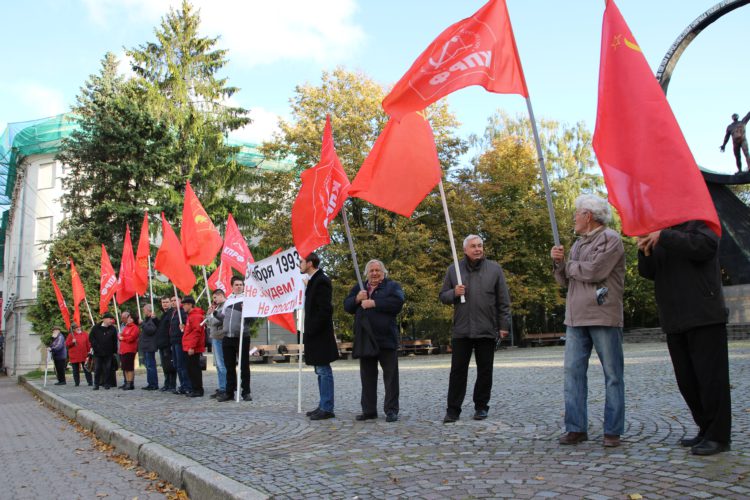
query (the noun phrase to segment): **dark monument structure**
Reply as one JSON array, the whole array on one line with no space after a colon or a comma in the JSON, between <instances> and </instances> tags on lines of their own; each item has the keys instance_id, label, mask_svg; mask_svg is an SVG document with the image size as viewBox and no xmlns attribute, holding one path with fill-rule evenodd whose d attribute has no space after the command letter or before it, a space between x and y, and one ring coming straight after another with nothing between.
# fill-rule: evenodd
<instances>
[{"instance_id":1,"label":"dark monument structure","mask_svg":"<svg viewBox=\"0 0 750 500\"><path fill-rule=\"evenodd\" d=\"M719 216L722 227L722 237L720 245L720 260L724 275L725 285L745 285L736 289L743 290L737 294L736 305L745 309L743 313L733 319L740 322L750 322L750 208L731 191L728 185L750 184L750 171L742 171L733 175L708 172L701 169ZM685 49L704 29L723 16L750 3L750 0L724 0L706 11L687 27L670 48L661 63L656 76L666 94L674 68ZM731 311L732 305L726 293ZM729 317L736 316L734 310Z\"/></svg>"}]
</instances>

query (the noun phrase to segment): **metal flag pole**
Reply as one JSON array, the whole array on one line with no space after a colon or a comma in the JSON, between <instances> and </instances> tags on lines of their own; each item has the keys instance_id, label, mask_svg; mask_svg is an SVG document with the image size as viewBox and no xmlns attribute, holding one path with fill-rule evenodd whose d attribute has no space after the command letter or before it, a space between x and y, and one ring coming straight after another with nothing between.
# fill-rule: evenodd
<instances>
[{"instance_id":1,"label":"metal flag pole","mask_svg":"<svg viewBox=\"0 0 750 500\"><path fill-rule=\"evenodd\" d=\"M455 244L450 217L447 204L443 183L441 178L439 185L439 189L447 227L449 239L456 275L458 285L462 285L462 281ZM460 300L462 304L466 302L465 296L461 295Z\"/></svg>"},{"instance_id":2,"label":"metal flag pole","mask_svg":"<svg viewBox=\"0 0 750 500\"><path fill-rule=\"evenodd\" d=\"M342 206L341 213L344 221L345 231L347 238L350 250L352 257L354 268L357 280L360 290L364 290L363 283L358 265L356 253L354 247L349 224L345 208L345 206Z\"/></svg>"},{"instance_id":3,"label":"metal flag pole","mask_svg":"<svg viewBox=\"0 0 750 500\"><path fill-rule=\"evenodd\" d=\"M205 284L206 298L207 299L208 307L211 307L210 287L209 286L207 276L206 266L204 264L202 267L201 265Z\"/></svg>"},{"instance_id":4,"label":"metal flag pole","mask_svg":"<svg viewBox=\"0 0 750 500\"><path fill-rule=\"evenodd\" d=\"M138 314L139 322L140 324L142 321L141 309L138 295L136 292L135 298L136 298Z\"/></svg>"},{"instance_id":5,"label":"metal flag pole","mask_svg":"<svg viewBox=\"0 0 750 500\"><path fill-rule=\"evenodd\" d=\"M526 101L534 138L535 141L542 179L545 191L546 200L552 228L554 242L555 246L560 246L560 240L551 193L548 181L547 172L545 166L544 158L536 122L531 103L530 98L526 96Z\"/></svg>"},{"instance_id":6,"label":"metal flag pole","mask_svg":"<svg viewBox=\"0 0 750 500\"><path fill-rule=\"evenodd\" d=\"M115 316L117 321L118 329L118 335L121 330L120 316L118 310L116 300L114 295L112 299L115 311Z\"/></svg>"},{"instance_id":7,"label":"metal flag pole","mask_svg":"<svg viewBox=\"0 0 750 500\"><path fill-rule=\"evenodd\" d=\"M177 301L176 308L177 306L177 314L180 326L183 323L179 309L180 309L180 299L177 293L176 285L173 283L174 296L176 297Z\"/></svg>"},{"instance_id":8,"label":"metal flag pole","mask_svg":"<svg viewBox=\"0 0 750 500\"><path fill-rule=\"evenodd\" d=\"M48 369L49 361L51 356L51 352L47 351L46 355L45 368L44 381L43 386L46 387L47 385Z\"/></svg>"},{"instance_id":9,"label":"metal flag pole","mask_svg":"<svg viewBox=\"0 0 750 500\"><path fill-rule=\"evenodd\" d=\"M241 385L242 357L243 347L244 325L244 317L241 312L241 320L240 332L239 345L238 360L238 364L236 372L236 387L235 392L236 394L235 401L239 403L240 401ZM244 308L244 301L243 302L243 310ZM240 300L243 300L241 297Z\"/></svg>"},{"instance_id":10,"label":"metal flag pole","mask_svg":"<svg viewBox=\"0 0 750 500\"><path fill-rule=\"evenodd\" d=\"M298 388L297 409L298 413L302 413L301 396L302 368L302 359L304 352L304 309L297 309L297 327L300 333L299 337L298 364Z\"/></svg>"},{"instance_id":11,"label":"metal flag pole","mask_svg":"<svg viewBox=\"0 0 750 500\"><path fill-rule=\"evenodd\" d=\"M87 309L90 319L92 327L92 329L95 325L95 321L94 323L92 312L86 297L84 295L84 301L86 305Z\"/></svg>"},{"instance_id":12,"label":"metal flag pole","mask_svg":"<svg viewBox=\"0 0 750 500\"><path fill-rule=\"evenodd\" d=\"M152 310L153 311L155 311L154 308L153 290L152 283L152 273L151 262L150 253L149 251L148 260L148 267L149 265L148 272L149 284L150 302Z\"/></svg>"}]
</instances>

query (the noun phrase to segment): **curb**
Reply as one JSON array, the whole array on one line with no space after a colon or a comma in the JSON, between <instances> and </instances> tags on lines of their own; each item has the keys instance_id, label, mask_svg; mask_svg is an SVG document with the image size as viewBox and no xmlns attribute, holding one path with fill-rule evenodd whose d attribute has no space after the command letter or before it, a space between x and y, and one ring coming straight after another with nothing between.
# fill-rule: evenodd
<instances>
[{"instance_id":1,"label":"curb","mask_svg":"<svg viewBox=\"0 0 750 500\"><path fill-rule=\"evenodd\" d=\"M18 376L18 383L37 396L47 405L60 411L69 418L74 420L84 428L91 431L102 441L113 446L118 452L123 453L136 460L145 468L154 472L177 487L185 490L192 500L261 500L270 498L268 494L250 487L212 470L185 456L128 430L92 411L78 406L59 396L48 391L37 383L28 380L23 376Z\"/></svg>"}]
</instances>

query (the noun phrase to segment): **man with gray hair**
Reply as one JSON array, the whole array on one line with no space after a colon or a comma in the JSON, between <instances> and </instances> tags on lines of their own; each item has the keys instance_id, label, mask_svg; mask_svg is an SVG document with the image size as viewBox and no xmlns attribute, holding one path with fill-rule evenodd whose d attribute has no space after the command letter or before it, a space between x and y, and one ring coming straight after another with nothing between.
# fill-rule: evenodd
<instances>
[{"instance_id":1,"label":"man with gray hair","mask_svg":"<svg viewBox=\"0 0 750 500\"><path fill-rule=\"evenodd\" d=\"M551 250L555 280L563 287L567 287L565 322L566 336L564 367L565 433L559 440L560 444L572 446L588 439L587 404L587 369L593 346L596 350L605 375L604 444L605 448L620 446L620 437L624 429L625 404L623 375L624 367L622 344L623 310L623 294L625 270L624 248L620 235L605 225L612 219L607 201L594 195L580 195L575 202L575 233L580 236L573 245L566 260L563 246L554 246Z\"/></svg>"},{"instance_id":2,"label":"man with gray hair","mask_svg":"<svg viewBox=\"0 0 750 500\"><path fill-rule=\"evenodd\" d=\"M446 413L443 422L450 423L458 421L466 391L469 362L473 351L477 367L477 377L474 388L473 399L475 409L474 420L487 419L491 393L494 352L498 335L502 338L507 337L510 327L510 299L503 271L498 262L485 260L483 241L479 235L469 235L464 239L463 248L465 256L458 264L463 284L458 283L454 264L449 265L439 297L443 303L454 306L452 341L452 354Z\"/></svg>"}]
</instances>

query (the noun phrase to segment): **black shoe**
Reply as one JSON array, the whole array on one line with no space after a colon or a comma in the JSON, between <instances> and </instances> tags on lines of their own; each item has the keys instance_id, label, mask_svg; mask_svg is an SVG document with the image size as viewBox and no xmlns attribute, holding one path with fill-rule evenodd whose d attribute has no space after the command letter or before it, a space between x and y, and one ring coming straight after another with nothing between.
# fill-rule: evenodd
<instances>
[{"instance_id":1,"label":"black shoe","mask_svg":"<svg viewBox=\"0 0 750 500\"><path fill-rule=\"evenodd\" d=\"M475 420L482 420L486 419L488 415L488 411L486 410L476 410L473 416L474 421Z\"/></svg>"},{"instance_id":2,"label":"black shoe","mask_svg":"<svg viewBox=\"0 0 750 500\"><path fill-rule=\"evenodd\" d=\"M226 393L222 393L216 397L216 401L219 402L224 402L233 400L233 396Z\"/></svg>"},{"instance_id":3,"label":"black shoe","mask_svg":"<svg viewBox=\"0 0 750 500\"><path fill-rule=\"evenodd\" d=\"M241 399L244 401L252 401L252 398L251 393L248 392L241 395Z\"/></svg>"},{"instance_id":4,"label":"black shoe","mask_svg":"<svg viewBox=\"0 0 750 500\"><path fill-rule=\"evenodd\" d=\"M99 390L99 386L98 385L94 385L92 390L96 390L97 391Z\"/></svg>"},{"instance_id":5,"label":"black shoe","mask_svg":"<svg viewBox=\"0 0 750 500\"><path fill-rule=\"evenodd\" d=\"M707 439L703 439L700 443L696 445L691 448L691 453L695 455L704 456L708 456L727 451L731 449L730 445L713 441Z\"/></svg>"},{"instance_id":6,"label":"black shoe","mask_svg":"<svg viewBox=\"0 0 750 500\"><path fill-rule=\"evenodd\" d=\"M698 444L702 441L703 441L703 435L699 434L692 438L686 438L679 440L679 444L684 447L692 447Z\"/></svg>"},{"instance_id":7,"label":"black shoe","mask_svg":"<svg viewBox=\"0 0 750 500\"><path fill-rule=\"evenodd\" d=\"M118 389L123 390L129 389L128 388L128 383L126 382L124 382L123 385L119 386Z\"/></svg>"},{"instance_id":8,"label":"black shoe","mask_svg":"<svg viewBox=\"0 0 750 500\"><path fill-rule=\"evenodd\" d=\"M187 397L193 398L198 397L202 397L204 396L204 392L202 391L193 391L189 393L188 392Z\"/></svg>"},{"instance_id":9,"label":"black shoe","mask_svg":"<svg viewBox=\"0 0 750 500\"><path fill-rule=\"evenodd\" d=\"M307 411L306 414L307 417L311 417L312 415L321 411L321 409L320 408L316 408L313 410Z\"/></svg>"},{"instance_id":10,"label":"black shoe","mask_svg":"<svg viewBox=\"0 0 750 500\"><path fill-rule=\"evenodd\" d=\"M386 422L394 422L398 421L399 418L398 413L394 412L388 412L386 416Z\"/></svg>"},{"instance_id":11,"label":"black shoe","mask_svg":"<svg viewBox=\"0 0 750 500\"><path fill-rule=\"evenodd\" d=\"M133 390L135 389L133 381L132 383L131 381L125 389L126 390Z\"/></svg>"},{"instance_id":12,"label":"black shoe","mask_svg":"<svg viewBox=\"0 0 750 500\"><path fill-rule=\"evenodd\" d=\"M104 385L104 389L107 390L108 390L112 387L108 385Z\"/></svg>"},{"instance_id":13,"label":"black shoe","mask_svg":"<svg viewBox=\"0 0 750 500\"><path fill-rule=\"evenodd\" d=\"M161 389L158 390L161 392L165 392L173 390L171 388L167 386L163 386Z\"/></svg>"},{"instance_id":14,"label":"black shoe","mask_svg":"<svg viewBox=\"0 0 750 500\"><path fill-rule=\"evenodd\" d=\"M446 413L443 420L443 423L455 423L459 418L459 416L454 414Z\"/></svg>"},{"instance_id":15,"label":"black shoe","mask_svg":"<svg viewBox=\"0 0 750 500\"><path fill-rule=\"evenodd\" d=\"M217 391L209 397L212 399L216 399L220 396L224 394L225 394L224 391L215 390Z\"/></svg>"},{"instance_id":16,"label":"black shoe","mask_svg":"<svg viewBox=\"0 0 750 500\"><path fill-rule=\"evenodd\" d=\"M81 384L78 383L75 383L74 386L77 387Z\"/></svg>"},{"instance_id":17,"label":"black shoe","mask_svg":"<svg viewBox=\"0 0 750 500\"><path fill-rule=\"evenodd\" d=\"M335 418L335 413L322 410L318 410L320 411L315 412L310 415L310 420L316 420L314 421Z\"/></svg>"},{"instance_id":18,"label":"black shoe","mask_svg":"<svg viewBox=\"0 0 750 500\"><path fill-rule=\"evenodd\" d=\"M366 414L362 413L364 414L359 414L355 416L355 421L360 421L373 420L378 418L377 414Z\"/></svg>"},{"instance_id":19,"label":"black shoe","mask_svg":"<svg viewBox=\"0 0 750 500\"><path fill-rule=\"evenodd\" d=\"M153 391L158 389L158 387L151 386L147 385L147 386L140 388L143 390L149 391Z\"/></svg>"},{"instance_id":20,"label":"black shoe","mask_svg":"<svg viewBox=\"0 0 750 500\"><path fill-rule=\"evenodd\" d=\"M53 385L59 386L62 385L66 385L66 382L58 382Z\"/></svg>"}]
</instances>

